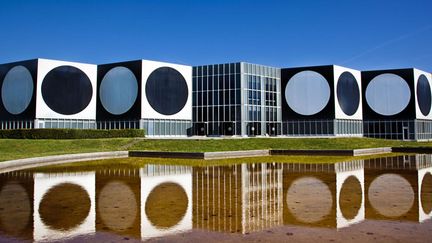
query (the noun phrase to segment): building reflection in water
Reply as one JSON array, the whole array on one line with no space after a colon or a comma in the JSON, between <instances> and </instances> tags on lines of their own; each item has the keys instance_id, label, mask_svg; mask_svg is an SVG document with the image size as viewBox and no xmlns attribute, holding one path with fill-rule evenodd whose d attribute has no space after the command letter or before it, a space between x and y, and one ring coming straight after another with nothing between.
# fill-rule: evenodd
<instances>
[{"instance_id":1,"label":"building reflection in water","mask_svg":"<svg viewBox=\"0 0 432 243\"><path fill-rule=\"evenodd\" d=\"M205 229L206 230L228 232L241 232L242 213L241 196L241 165L200 167L193 168L193 228Z\"/></svg>"},{"instance_id":2,"label":"building reflection in water","mask_svg":"<svg viewBox=\"0 0 432 243\"><path fill-rule=\"evenodd\" d=\"M242 233L260 231L272 227L282 225L283 221L282 206L282 165L273 163L268 164L263 163L259 164L242 164L242 188Z\"/></svg>"},{"instance_id":3,"label":"building reflection in water","mask_svg":"<svg viewBox=\"0 0 432 243\"><path fill-rule=\"evenodd\" d=\"M365 176L367 193L366 218L371 219L402 220L421 222L432 217L431 209L432 207L432 170L431 155L409 155L403 156L371 159L365 161Z\"/></svg>"},{"instance_id":4,"label":"building reflection in water","mask_svg":"<svg viewBox=\"0 0 432 243\"><path fill-rule=\"evenodd\" d=\"M33 217L34 225L34 231L33 236L35 241L48 240L59 240L68 237L73 237L78 235L95 233L95 173L93 172L77 173L38 173L34 174L34 201L33 199L34 211Z\"/></svg>"},{"instance_id":5,"label":"building reflection in water","mask_svg":"<svg viewBox=\"0 0 432 243\"><path fill-rule=\"evenodd\" d=\"M139 171L136 169L107 169L97 171L96 176L96 185L97 213L96 218L97 224L96 229L99 231L111 232L123 236L140 237L140 224L141 220L140 213L140 182Z\"/></svg>"},{"instance_id":6,"label":"building reflection in water","mask_svg":"<svg viewBox=\"0 0 432 243\"><path fill-rule=\"evenodd\" d=\"M140 169L141 185L141 238L146 239L156 237L187 231L192 229L192 167L182 166L158 165L148 165Z\"/></svg>"},{"instance_id":7,"label":"building reflection in water","mask_svg":"<svg viewBox=\"0 0 432 243\"><path fill-rule=\"evenodd\" d=\"M11 172L4 174L0 174L0 234L1 234L11 237L15 237L28 240L33 240L33 196L34 182L33 173Z\"/></svg>"},{"instance_id":8,"label":"building reflection in water","mask_svg":"<svg viewBox=\"0 0 432 243\"><path fill-rule=\"evenodd\" d=\"M193 187L194 217L194 228L223 232L236 232L247 233L261 230L282 224L282 164L263 164L245 164L230 166L214 166L198 168L194 168L193 173L194 189Z\"/></svg>"},{"instance_id":9,"label":"building reflection in water","mask_svg":"<svg viewBox=\"0 0 432 243\"><path fill-rule=\"evenodd\" d=\"M59 240L80 235L91 235L97 232L105 232L142 239L146 239L198 229L245 234L283 225L336 228L351 227L365 220L389 220L422 222L432 218L432 155L410 155L345 162L333 164L263 163L197 167L160 165L147 165L139 169L105 169L92 172L60 173L32 173L27 170L0 174L0 237L11 237L29 240Z\"/></svg>"},{"instance_id":10,"label":"building reflection in water","mask_svg":"<svg viewBox=\"0 0 432 243\"><path fill-rule=\"evenodd\" d=\"M334 164L306 164L290 163L284 164L284 224L287 225L298 225L342 228L364 220L364 183L363 160L352 161Z\"/></svg>"}]
</instances>

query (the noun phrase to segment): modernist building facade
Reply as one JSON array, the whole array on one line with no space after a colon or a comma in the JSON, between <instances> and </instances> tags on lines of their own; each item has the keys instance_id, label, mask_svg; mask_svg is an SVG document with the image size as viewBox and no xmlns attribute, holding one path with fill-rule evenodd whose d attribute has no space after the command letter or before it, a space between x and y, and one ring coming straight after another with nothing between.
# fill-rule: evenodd
<instances>
[{"instance_id":1,"label":"modernist building facade","mask_svg":"<svg viewBox=\"0 0 432 243\"><path fill-rule=\"evenodd\" d=\"M115 129L145 129L149 136L185 136L191 133L192 121L192 68L188 66L169 63L142 60L109 64L97 65L42 59L31 60L0 65L0 85L1 89L0 124L0 129L41 128Z\"/></svg>"},{"instance_id":2,"label":"modernist building facade","mask_svg":"<svg viewBox=\"0 0 432 243\"><path fill-rule=\"evenodd\" d=\"M97 104L97 120L100 121L99 128L138 128L145 129L148 136L185 136L190 133L192 120L192 68L189 66L169 63L144 60L126 62L98 65L98 90L99 98Z\"/></svg>"},{"instance_id":3,"label":"modernist building facade","mask_svg":"<svg viewBox=\"0 0 432 243\"><path fill-rule=\"evenodd\" d=\"M431 74L414 68L389 70L361 71L334 65L288 68L279 68L243 62L193 66L144 60L139 60L98 65L42 59L0 64L0 129L55 128L100 129L145 129L147 136L361 136L395 139L424 140L432 139L432 115Z\"/></svg>"},{"instance_id":4,"label":"modernist building facade","mask_svg":"<svg viewBox=\"0 0 432 243\"><path fill-rule=\"evenodd\" d=\"M285 68L281 70L282 90L282 105L283 135L297 136L363 136L362 117L361 84L361 75L359 71L339 66L331 65L329 66L321 66L290 68Z\"/></svg>"},{"instance_id":5,"label":"modernist building facade","mask_svg":"<svg viewBox=\"0 0 432 243\"><path fill-rule=\"evenodd\" d=\"M221 136L236 136L280 135L281 119L280 92L280 70L276 68L242 62L237 63L232 63L197 66L193 68L193 110L194 132L197 135Z\"/></svg>"},{"instance_id":6,"label":"modernist building facade","mask_svg":"<svg viewBox=\"0 0 432 243\"><path fill-rule=\"evenodd\" d=\"M432 133L431 94L432 79L431 74L420 70L410 69L379 70L362 72L363 91L364 127L365 136L379 138L398 139L421 140L432 139Z\"/></svg>"},{"instance_id":7,"label":"modernist building facade","mask_svg":"<svg viewBox=\"0 0 432 243\"><path fill-rule=\"evenodd\" d=\"M96 87L97 65L42 59L30 60L0 65L1 102L0 109L0 127L4 129L31 128L76 128L80 129L95 128L96 116Z\"/></svg>"}]
</instances>

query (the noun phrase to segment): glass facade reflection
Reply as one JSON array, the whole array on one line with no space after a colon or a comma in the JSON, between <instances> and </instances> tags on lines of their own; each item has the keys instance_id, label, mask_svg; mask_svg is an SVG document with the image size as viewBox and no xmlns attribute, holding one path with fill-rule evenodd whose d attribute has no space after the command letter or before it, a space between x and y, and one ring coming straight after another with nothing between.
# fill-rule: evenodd
<instances>
[{"instance_id":1,"label":"glass facade reflection","mask_svg":"<svg viewBox=\"0 0 432 243\"><path fill-rule=\"evenodd\" d=\"M193 67L193 111L194 135L201 135L218 136L222 135L229 136L236 135L240 136L271 135L275 135L280 134L281 108L280 107L280 71L276 68L241 62L240 63L218 64Z\"/></svg>"}]
</instances>

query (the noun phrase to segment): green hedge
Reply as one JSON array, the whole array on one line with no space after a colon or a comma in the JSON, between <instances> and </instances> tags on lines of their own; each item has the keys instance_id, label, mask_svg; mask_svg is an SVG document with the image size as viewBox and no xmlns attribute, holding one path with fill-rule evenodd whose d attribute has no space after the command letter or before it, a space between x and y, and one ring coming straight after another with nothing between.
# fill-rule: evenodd
<instances>
[{"instance_id":1,"label":"green hedge","mask_svg":"<svg viewBox=\"0 0 432 243\"><path fill-rule=\"evenodd\" d=\"M125 129L107 130L85 129L17 129L15 130L0 130L0 139L85 139L108 138L133 137L144 137L145 133L144 130L134 129Z\"/></svg>"}]
</instances>

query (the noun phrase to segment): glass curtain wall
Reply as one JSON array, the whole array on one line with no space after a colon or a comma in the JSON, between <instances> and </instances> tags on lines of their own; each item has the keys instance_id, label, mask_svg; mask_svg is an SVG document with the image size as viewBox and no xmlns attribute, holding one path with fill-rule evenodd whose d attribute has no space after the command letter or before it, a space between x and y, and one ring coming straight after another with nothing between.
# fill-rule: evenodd
<instances>
[{"instance_id":1,"label":"glass curtain wall","mask_svg":"<svg viewBox=\"0 0 432 243\"><path fill-rule=\"evenodd\" d=\"M243 136L250 136L270 134L279 134L281 113L280 100L280 70L275 68L240 62L242 63L217 64L193 67L193 125L195 135L218 136L230 136L234 135Z\"/></svg>"},{"instance_id":2,"label":"glass curtain wall","mask_svg":"<svg viewBox=\"0 0 432 243\"><path fill-rule=\"evenodd\" d=\"M229 136L234 135L241 135L241 86L240 63L231 63L227 64L218 64L193 67L193 111L194 135L201 135L216 136L225 135Z\"/></svg>"},{"instance_id":3,"label":"glass curtain wall","mask_svg":"<svg viewBox=\"0 0 432 243\"><path fill-rule=\"evenodd\" d=\"M276 68L247 63L242 63L242 75L244 82L244 106L245 114L243 122L244 131L243 135L254 136L258 135L275 136L281 134L281 127L280 78L280 70Z\"/></svg>"}]
</instances>

